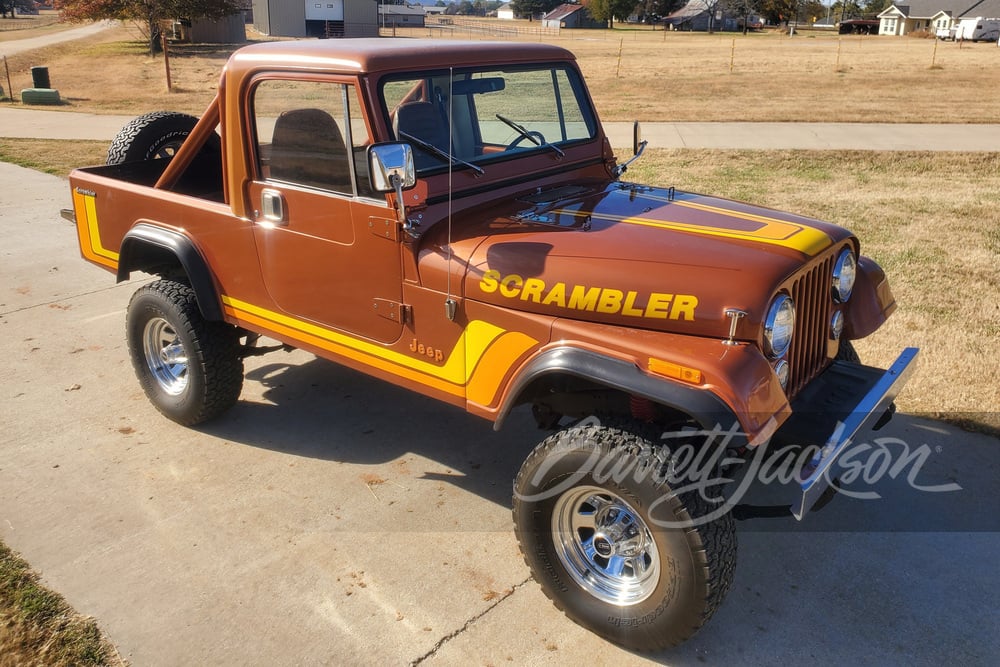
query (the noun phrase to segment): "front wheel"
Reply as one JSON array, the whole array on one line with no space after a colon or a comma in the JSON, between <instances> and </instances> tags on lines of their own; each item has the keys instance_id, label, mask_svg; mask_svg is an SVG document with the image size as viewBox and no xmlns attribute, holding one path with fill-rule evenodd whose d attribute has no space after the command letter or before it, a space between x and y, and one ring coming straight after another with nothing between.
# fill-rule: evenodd
<instances>
[{"instance_id":1,"label":"front wheel","mask_svg":"<svg viewBox=\"0 0 1000 667\"><path fill-rule=\"evenodd\" d=\"M611 427L590 425L570 428L546 438L528 457L516 478L513 505L514 524L523 557L545 594L571 619L608 640L633 650L648 651L675 646L692 636L715 612L731 585L735 569L736 539L733 518L728 512L713 517L713 507L696 491L676 495L666 481L669 460L650 440L629 431Z\"/></svg>"},{"instance_id":2,"label":"front wheel","mask_svg":"<svg viewBox=\"0 0 1000 667\"><path fill-rule=\"evenodd\" d=\"M131 299L126 316L126 335L132 364L143 390L156 408L169 419L188 426L206 421L224 412L237 401L242 389L243 366L237 329L225 323L204 321L193 289L184 284L168 280L161 280L140 288Z\"/></svg>"}]
</instances>

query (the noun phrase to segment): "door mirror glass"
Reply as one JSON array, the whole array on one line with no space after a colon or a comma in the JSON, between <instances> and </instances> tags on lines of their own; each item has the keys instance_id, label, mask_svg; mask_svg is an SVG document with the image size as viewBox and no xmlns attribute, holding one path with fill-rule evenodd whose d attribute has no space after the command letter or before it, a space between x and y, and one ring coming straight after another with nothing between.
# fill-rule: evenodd
<instances>
[{"instance_id":1,"label":"door mirror glass","mask_svg":"<svg viewBox=\"0 0 1000 667\"><path fill-rule=\"evenodd\" d=\"M398 189L405 189L412 188L416 183L415 170L412 149L407 143L384 143L374 145L369 148L368 157L372 188L379 193L393 192Z\"/></svg>"}]
</instances>

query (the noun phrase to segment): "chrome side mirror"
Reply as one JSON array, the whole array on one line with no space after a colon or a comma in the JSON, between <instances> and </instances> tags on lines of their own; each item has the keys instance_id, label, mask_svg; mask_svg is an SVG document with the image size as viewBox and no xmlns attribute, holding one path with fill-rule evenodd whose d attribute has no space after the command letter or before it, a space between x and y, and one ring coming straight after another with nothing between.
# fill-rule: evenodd
<instances>
[{"instance_id":1,"label":"chrome side mirror","mask_svg":"<svg viewBox=\"0 0 1000 667\"><path fill-rule=\"evenodd\" d=\"M403 191L413 187L416 182L415 169L412 149L408 143L384 143L371 146L368 151L369 173L373 191L381 193L394 192L396 196L398 218L400 222L405 222L405 209L403 199Z\"/></svg>"},{"instance_id":2,"label":"chrome side mirror","mask_svg":"<svg viewBox=\"0 0 1000 667\"><path fill-rule=\"evenodd\" d=\"M641 128L639 122L635 121L633 125L633 156L625 162L615 166L612 173L616 179L621 177L627 170L628 166L637 160L643 153L649 142L642 140L641 133Z\"/></svg>"}]
</instances>

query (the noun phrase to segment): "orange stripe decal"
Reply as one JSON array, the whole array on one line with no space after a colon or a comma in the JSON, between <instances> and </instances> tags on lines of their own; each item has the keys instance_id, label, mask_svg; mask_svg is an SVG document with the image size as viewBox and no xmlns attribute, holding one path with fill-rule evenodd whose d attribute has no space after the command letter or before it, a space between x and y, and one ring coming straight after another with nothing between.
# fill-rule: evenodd
<instances>
[{"instance_id":1,"label":"orange stripe decal","mask_svg":"<svg viewBox=\"0 0 1000 667\"><path fill-rule=\"evenodd\" d=\"M101 242L96 210L96 199L95 195L83 192L79 189L75 189L73 193L74 208L81 252L86 259L113 269L118 269L119 253L104 248Z\"/></svg>"},{"instance_id":2,"label":"orange stripe decal","mask_svg":"<svg viewBox=\"0 0 1000 667\"><path fill-rule=\"evenodd\" d=\"M224 295L222 299L226 313L238 320L341 356L455 396L465 396L467 387L476 386L477 396L496 391L503 376L497 377L495 367L506 368L537 341L523 334L500 345L496 343L510 337L509 333L490 323L480 320L472 320L461 334L443 365L421 358L416 358L393 349L276 312Z\"/></svg>"},{"instance_id":3,"label":"orange stripe decal","mask_svg":"<svg viewBox=\"0 0 1000 667\"><path fill-rule=\"evenodd\" d=\"M757 223L762 226L752 230L745 230L636 216L622 216L597 212L586 212L562 209L553 212L564 215L577 216L589 216L593 219L639 225L697 234L729 238L776 245L796 250L810 256L814 256L832 244L832 239L825 233L813 227L760 215L732 210L689 201L675 200L644 194L641 198L726 217Z\"/></svg>"}]
</instances>

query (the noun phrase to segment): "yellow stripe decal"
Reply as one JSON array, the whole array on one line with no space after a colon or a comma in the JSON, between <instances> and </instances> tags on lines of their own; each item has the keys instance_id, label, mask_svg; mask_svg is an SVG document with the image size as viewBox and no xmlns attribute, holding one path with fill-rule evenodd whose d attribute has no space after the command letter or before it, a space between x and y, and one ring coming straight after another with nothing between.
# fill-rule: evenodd
<instances>
[{"instance_id":1,"label":"yellow stripe decal","mask_svg":"<svg viewBox=\"0 0 1000 667\"><path fill-rule=\"evenodd\" d=\"M82 253L87 259L112 268L117 268L119 259L119 253L104 248L101 242L96 210L96 196L75 191L73 195L78 231Z\"/></svg>"},{"instance_id":2,"label":"yellow stripe decal","mask_svg":"<svg viewBox=\"0 0 1000 667\"><path fill-rule=\"evenodd\" d=\"M491 378L485 384L492 384L492 364L481 363L488 349L506 333L503 329L485 321L473 320L460 336L444 364L439 365L363 340L279 313L224 295L222 300L228 314L239 319L268 329L294 339L457 396L464 396L466 387L479 366L485 366L484 374ZM517 357L527 349L530 345L517 351ZM493 389L494 393L502 377L497 380ZM531 338L531 345L538 342ZM486 393L485 389L478 393Z\"/></svg>"},{"instance_id":3,"label":"yellow stripe decal","mask_svg":"<svg viewBox=\"0 0 1000 667\"><path fill-rule=\"evenodd\" d=\"M594 212L590 213L563 209L555 212L563 215L582 216L589 216L593 219L639 225L692 233L744 240L775 245L797 250L811 257L833 244L831 238L821 231L807 226L758 215L725 209L697 203L674 200L670 204L759 223L764 226L756 230L738 230L673 221L638 217L619 216ZM644 198L664 202L670 200L644 194Z\"/></svg>"}]
</instances>

